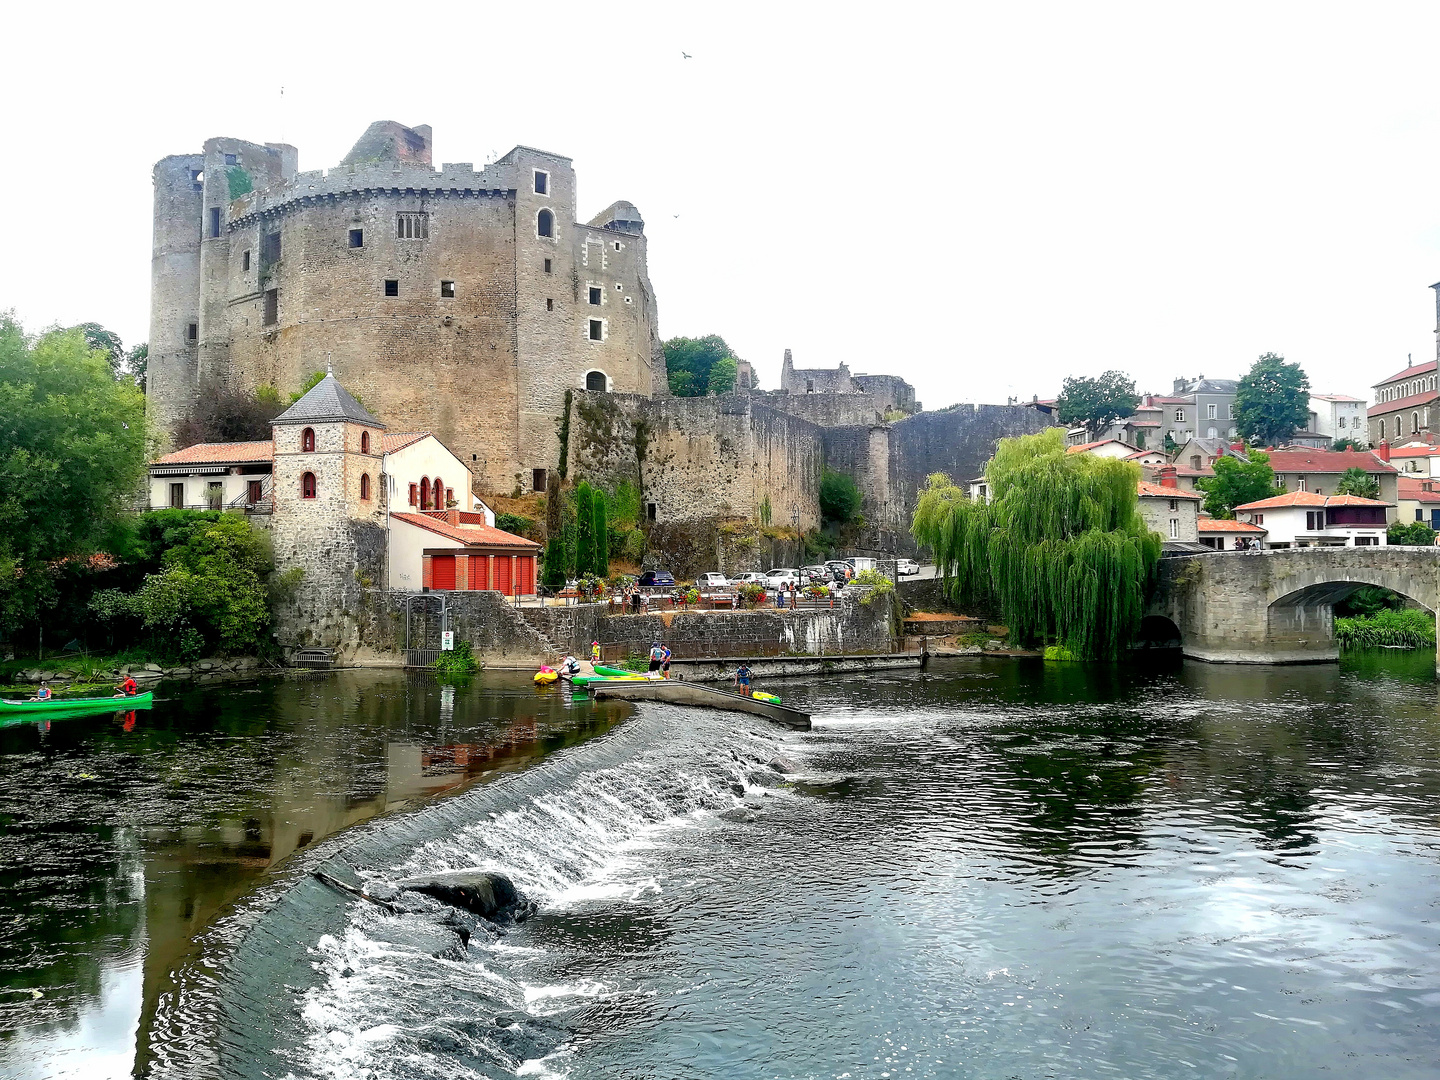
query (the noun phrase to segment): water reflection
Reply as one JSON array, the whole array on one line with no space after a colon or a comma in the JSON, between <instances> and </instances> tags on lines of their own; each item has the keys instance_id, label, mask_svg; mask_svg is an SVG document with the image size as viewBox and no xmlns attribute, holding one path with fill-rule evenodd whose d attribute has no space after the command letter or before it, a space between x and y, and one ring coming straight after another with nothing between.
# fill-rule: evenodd
<instances>
[{"instance_id":1,"label":"water reflection","mask_svg":"<svg viewBox=\"0 0 1440 1080\"><path fill-rule=\"evenodd\" d=\"M266 873L295 852L338 830L504 769L599 732L624 714L624 706L592 705L561 690L539 695L523 674L489 673L466 686L438 685L427 675L351 671L296 679L222 685L165 684L152 711L79 716L0 729L0 1062L5 1076L128 1075L149 1061L149 1021L191 950L194 937Z\"/></svg>"}]
</instances>

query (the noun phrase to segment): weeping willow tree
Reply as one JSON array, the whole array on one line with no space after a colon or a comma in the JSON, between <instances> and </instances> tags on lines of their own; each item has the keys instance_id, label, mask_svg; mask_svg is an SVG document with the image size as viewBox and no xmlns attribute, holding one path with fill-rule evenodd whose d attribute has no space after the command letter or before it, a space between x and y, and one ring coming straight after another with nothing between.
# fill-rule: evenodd
<instances>
[{"instance_id":1,"label":"weeping willow tree","mask_svg":"<svg viewBox=\"0 0 1440 1080\"><path fill-rule=\"evenodd\" d=\"M1040 433L1001 441L986 471L989 500L971 500L943 473L932 474L921 492L911 531L917 542L932 549L948 596L959 604L988 605L1000 611L1015 640L1029 644L1058 643L1082 658L1114 658L1129 642L1137 625L1163 541L1144 522L1137 505L1138 464L1066 451L1059 428Z\"/></svg>"}]
</instances>

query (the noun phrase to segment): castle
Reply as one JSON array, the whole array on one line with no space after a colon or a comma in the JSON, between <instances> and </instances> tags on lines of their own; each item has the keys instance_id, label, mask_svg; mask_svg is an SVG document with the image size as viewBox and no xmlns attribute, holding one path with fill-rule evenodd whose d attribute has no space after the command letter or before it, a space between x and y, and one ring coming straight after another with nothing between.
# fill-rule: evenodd
<instances>
[{"instance_id":1,"label":"castle","mask_svg":"<svg viewBox=\"0 0 1440 1080\"><path fill-rule=\"evenodd\" d=\"M641 216L632 203L617 201L587 224L576 223L577 182L570 158L521 146L477 171L470 163L431 165L431 130L383 121L371 125L340 165L325 172L298 172L295 147L216 137L205 142L203 153L165 157L154 167L154 220L148 407L155 428L165 436L207 386L217 383L248 391L264 383L289 392L328 363L341 381L395 427L430 430L462 456L487 491L543 490L556 455L556 421L567 388L652 395L668 389Z\"/></svg>"}]
</instances>

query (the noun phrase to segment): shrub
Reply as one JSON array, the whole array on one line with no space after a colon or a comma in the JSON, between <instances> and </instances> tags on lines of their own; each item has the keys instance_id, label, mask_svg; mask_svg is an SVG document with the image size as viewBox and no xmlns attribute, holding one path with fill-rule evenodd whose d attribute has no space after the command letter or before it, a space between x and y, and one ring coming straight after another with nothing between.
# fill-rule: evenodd
<instances>
[{"instance_id":1,"label":"shrub","mask_svg":"<svg viewBox=\"0 0 1440 1080\"><path fill-rule=\"evenodd\" d=\"M764 587L754 582L746 582L738 586L737 590L742 601L748 609L752 609L761 604L765 601L766 591Z\"/></svg>"},{"instance_id":2,"label":"shrub","mask_svg":"<svg viewBox=\"0 0 1440 1080\"><path fill-rule=\"evenodd\" d=\"M858 573L853 579L853 583L863 586L870 586L867 592L860 597L860 604L867 606L876 598L894 592L894 585L889 578L875 570L865 570Z\"/></svg>"},{"instance_id":3,"label":"shrub","mask_svg":"<svg viewBox=\"0 0 1440 1080\"><path fill-rule=\"evenodd\" d=\"M443 675L469 675L475 673L482 666L473 653L471 643L467 641L456 641L452 650L442 651L433 666L436 671Z\"/></svg>"},{"instance_id":4,"label":"shrub","mask_svg":"<svg viewBox=\"0 0 1440 1080\"><path fill-rule=\"evenodd\" d=\"M858 518L861 502L861 495L853 478L846 474L827 470L822 479L819 494L819 502L822 518L826 521L844 525L854 521Z\"/></svg>"},{"instance_id":5,"label":"shrub","mask_svg":"<svg viewBox=\"0 0 1440 1080\"><path fill-rule=\"evenodd\" d=\"M1387 540L1390 545L1405 546L1433 546L1435 542L1435 532L1427 523L1417 521L1410 523L1397 522L1389 526L1387 533Z\"/></svg>"},{"instance_id":6,"label":"shrub","mask_svg":"<svg viewBox=\"0 0 1440 1080\"><path fill-rule=\"evenodd\" d=\"M828 586L821 584L812 584L805 587L804 594L807 596L818 599L822 599L829 596L831 591Z\"/></svg>"},{"instance_id":7,"label":"shrub","mask_svg":"<svg viewBox=\"0 0 1440 1080\"><path fill-rule=\"evenodd\" d=\"M518 514L510 513L498 513L495 519L495 527L500 530L514 534L528 537L535 526L535 520Z\"/></svg>"},{"instance_id":8,"label":"shrub","mask_svg":"<svg viewBox=\"0 0 1440 1080\"><path fill-rule=\"evenodd\" d=\"M1379 647L1383 646L1415 649L1435 646L1435 619L1428 613L1414 608L1382 609L1374 615L1336 618L1335 623L1336 637L1343 648Z\"/></svg>"}]
</instances>

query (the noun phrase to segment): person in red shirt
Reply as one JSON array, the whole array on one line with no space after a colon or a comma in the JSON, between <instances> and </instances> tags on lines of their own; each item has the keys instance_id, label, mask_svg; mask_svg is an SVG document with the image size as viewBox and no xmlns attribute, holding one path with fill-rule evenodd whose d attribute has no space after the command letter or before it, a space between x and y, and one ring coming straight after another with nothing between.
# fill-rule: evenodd
<instances>
[{"instance_id":1,"label":"person in red shirt","mask_svg":"<svg viewBox=\"0 0 1440 1080\"><path fill-rule=\"evenodd\" d=\"M115 697L135 696L138 692L138 685L133 678L127 675L123 683L118 686Z\"/></svg>"}]
</instances>

